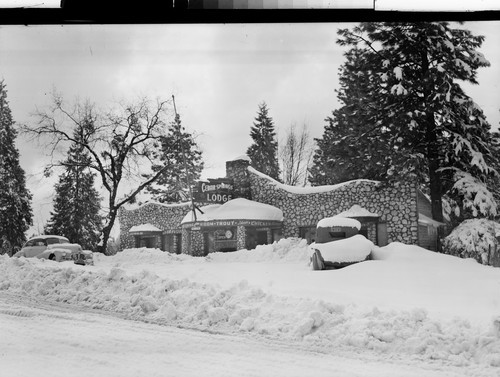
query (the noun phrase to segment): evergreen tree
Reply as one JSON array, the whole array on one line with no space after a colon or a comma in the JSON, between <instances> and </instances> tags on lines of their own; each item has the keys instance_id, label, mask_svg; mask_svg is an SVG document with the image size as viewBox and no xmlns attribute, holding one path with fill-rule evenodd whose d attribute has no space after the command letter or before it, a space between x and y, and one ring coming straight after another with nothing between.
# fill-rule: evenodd
<instances>
[{"instance_id":1,"label":"evergreen tree","mask_svg":"<svg viewBox=\"0 0 500 377\"><path fill-rule=\"evenodd\" d=\"M325 119L327 123L322 138L315 139L318 147L314 154L309 180L314 185L330 185L355 179L363 178L383 181L387 179L387 171L391 164L390 142L389 138L385 138L383 133L378 135L380 142L374 143L371 137L365 137L369 131L374 103L371 99L371 91L379 85L379 76L370 74L370 60L364 50L353 48L345 54L346 62L341 66L339 78L340 88L337 92L338 99L342 106Z\"/></svg>"},{"instance_id":2,"label":"evergreen tree","mask_svg":"<svg viewBox=\"0 0 500 377\"><path fill-rule=\"evenodd\" d=\"M20 166L19 161L19 153L15 145L15 141L17 134L8 101L6 87L2 80L0 83L0 235L7 235L7 240L14 246L21 246L26 239L25 234L32 222L31 194L26 187L25 172Z\"/></svg>"},{"instance_id":3,"label":"evergreen tree","mask_svg":"<svg viewBox=\"0 0 500 377\"><path fill-rule=\"evenodd\" d=\"M315 162L317 170L330 158L338 166L342 160L350 172L360 172L358 178L366 178L375 172L375 177L391 180L417 179L430 193L433 218L442 222L442 199L445 194L449 196L465 210L484 215L495 215L496 209L491 193L486 189L487 178L495 174L492 164L494 159L488 148L491 142L490 127L480 109L459 85L459 80L477 84L476 75L478 68L489 66L488 62L478 50L485 37L472 35L468 30L451 28L447 22L427 23L363 23L352 30L339 30L339 44L352 47L347 56L348 63L341 68L342 86L339 97L343 107L335 112L325 131ZM324 144L333 144L341 150L354 149L357 159L337 152L332 156ZM313 182L319 182L321 178L317 172L312 178ZM358 95L351 88L360 89L362 98Z\"/></svg>"},{"instance_id":4,"label":"evergreen tree","mask_svg":"<svg viewBox=\"0 0 500 377\"><path fill-rule=\"evenodd\" d=\"M195 180L199 179L204 166L202 158L202 153L199 149L191 133L186 132L185 128L181 126L180 116L177 114L174 122L169 125L169 133L160 137L161 148L159 154L160 164L156 164L152 166L152 171L157 172L163 169L165 173L161 174L155 182L145 190L153 195L152 198L157 201L169 203L173 202L184 201L189 198L189 185L192 185Z\"/></svg>"},{"instance_id":5,"label":"evergreen tree","mask_svg":"<svg viewBox=\"0 0 500 377\"><path fill-rule=\"evenodd\" d=\"M95 174L91 172L89 167L91 160L89 154L81 144L74 143L70 146L67 159L62 164L66 170L59 176L59 180L55 187L54 209L51 213L51 217L45 228L45 233L66 236L71 242L78 243L85 249L96 250L102 228L102 219L99 213L101 208L100 203L101 198L94 186ZM75 132L74 138L80 141L84 136L83 127L92 127L90 118L85 118Z\"/></svg>"},{"instance_id":6,"label":"evergreen tree","mask_svg":"<svg viewBox=\"0 0 500 377\"><path fill-rule=\"evenodd\" d=\"M247 153L248 156L251 160L252 167L276 180L279 180L280 172L278 160L278 144L276 140L276 135L272 118L268 114L268 109L266 103L264 102L259 105L259 110L250 134L253 140L253 144L248 148Z\"/></svg>"}]
</instances>

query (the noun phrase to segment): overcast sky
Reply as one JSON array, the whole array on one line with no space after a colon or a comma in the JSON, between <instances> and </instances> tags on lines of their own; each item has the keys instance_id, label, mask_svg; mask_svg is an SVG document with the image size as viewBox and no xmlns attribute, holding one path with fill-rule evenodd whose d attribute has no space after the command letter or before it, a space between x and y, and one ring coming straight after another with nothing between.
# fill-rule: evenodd
<instances>
[{"instance_id":1,"label":"overcast sky","mask_svg":"<svg viewBox=\"0 0 500 377\"><path fill-rule=\"evenodd\" d=\"M123 100L132 100L140 96L168 99L175 95L178 110L187 129L200 135L197 140L203 152L206 165L203 178L225 176L225 161L244 154L251 142L249 133L260 102L265 101L268 105L280 138L290 125L307 123L313 137L320 137L323 131L324 120L338 105L334 91L338 86L338 68L343 63L342 49L335 44L336 30L350 24L323 24L108 25L20 26L0 26L0 76L7 86L10 105L15 120L20 123L35 122L30 113L49 104L51 91L55 88L70 102L77 96L104 105ZM479 71L479 86L465 86L466 91L483 109L493 127L498 128L500 117L500 22L468 22L463 26L487 37L481 50L492 65ZM29 178L30 189L34 194L35 225L46 221L50 207L53 181L42 178L43 167L47 160L40 149L18 137L18 145L21 155L21 164Z\"/></svg>"}]
</instances>

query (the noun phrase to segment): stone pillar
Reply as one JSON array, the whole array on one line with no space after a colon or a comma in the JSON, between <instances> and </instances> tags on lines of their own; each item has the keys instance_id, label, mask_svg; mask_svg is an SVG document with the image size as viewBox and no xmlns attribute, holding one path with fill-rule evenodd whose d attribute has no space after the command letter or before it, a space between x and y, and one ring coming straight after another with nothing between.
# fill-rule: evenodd
<instances>
[{"instance_id":1,"label":"stone pillar","mask_svg":"<svg viewBox=\"0 0 500 377\"><path fill-rule=\"evenodd\" d=\"M203 256L204 252L203 245L203 233L200 231L191 231L191 247L190 254L193 256Z\"/></svg>"},{"instance_id":2,"label":"stone pillar","mask_svg":"<svg viewBox=\"0 0 500 377\"><path fill-rule=\"evenodd\" d=\"M226 162L226 178L233 179L234 183L234 198L245 198L251 200L250 179L248 169L250 162L249 157L243 156L235 160Z\"/></svg>"},{"instance_id":3,"label":"stone pillar","mask_svg":"<svg viewBox=\"0 0 500 377\"><path fill-rule=\"evenodd\" d=\"M267 244L272 244L273 242L273 240L272 229L267 229Z\"/></svg>"},{"instance_id":4,"label":"stone pillar","mask_svg":"<svg viewBox=\"0 0 500 377\"><path fill-rule=\"evenodd\" d=\"M181 240L182 238L181 245L181 250L182 254L190 254L189 245L189 237L190 233L186 228L182 228L181 235Z\"/></svg>"},{"instance_id":5,"label":"stone pillar","mask_svg":"<svg viewBox=\"0 0 500 377\"><path fill-rule=\"evenodd\" d=\"M236 243L237 250L245 249L246 247L246 228L243 226L239 225L238 227L237 225L236 239L237 237L237 245Z\"/></svg>"}]
</instances>

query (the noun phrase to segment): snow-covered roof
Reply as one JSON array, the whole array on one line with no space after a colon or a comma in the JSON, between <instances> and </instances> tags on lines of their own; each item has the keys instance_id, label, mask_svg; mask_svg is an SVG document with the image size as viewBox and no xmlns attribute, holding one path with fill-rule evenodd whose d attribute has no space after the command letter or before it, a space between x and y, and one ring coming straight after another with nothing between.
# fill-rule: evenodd
<instances>
[{"instance_id":1,"label":"snow-covered roof","mask_svg":"<svg viewBox=\"0 0 500 377\"><path fill-rule=\"evenodd\" d=\"M196 212L196 221L227 220L239 220L237 219L252 220L283 221L283 213L280 209L270 205L257 202L242 198L238 198L229 201L223 204L210 205L201 207L202 213ZM192 222L194 221L194 216L191 210L184 218L181 223Z\"/></svg>"},{"instance_id":2,"label":"snow-covered roof","mask_svg":"<svg viewBox=\"0 0 500 377\"><path fill-rule=\"evenodd\" d=\"M66 240L67 242L68 238L66 237L65 237L57 235L38 235L40 236L35 236L30 238L30 240L35 238L39 239L56 238L62 240Z\"/></svg>"},{"instance_id":3,"label":"snow-covered roof","mask_svg":"<svg viewBox=\"0 0 500 377\"><path fill-rule=\"evenodd\" d=\"M135 210L151 205L167 207L177 207L190 206L192 202L170 203L163 203L155 201L150 201L145 203L138 205L140 204L128 204L123 207L127 210Z\"/></svg>"},{"instance_id":4,"label":"snow-covered roof","mask_svg":"<svg viewBox=\"0 0 500 377\"><path fill-rule=\"evenodd\" d=\"M129 230L129 232L158 232L162 230L160 229L155 226L151 224L147 223L148 224L142 224L134 226L132 226Z\"/></svg>"},{"instance_id":5,"label":"snow-covered roof","mask_svg":"<svg viewBox=\"0 0 500 377\"><path fill-rule=\"evenodd\" d=\"M431 225L436 227L440 226L445 225L444 223L440 222L426 216L419 212L418 223L422 224Z\"/></svg>"},{"instance_id":6,"label":"snow-covered roof","mask_svg":"<svg viewBox=\"0 0 500 377\"><path fill-rule=\"evenodd\" d=\"M339 216L334 216L332 217L321 219L317 224L318 229L320 227L324 228L329 227L350 227L357 228L359 231L361 228L361 224L358 220L350 218Z\"/></svg>"},{"instance_id":7,"label":"snow-covered roof","mask_svg":"<svg viewBox=\"0 0 500 377\"><path fill-rule=\"evenodd\" d=\"M337 216L346 217L379 217L378 213L373 213L362 207L358 205L353 205L351 208L338 214L337 215Z\"/></svg>"},{"instance_id":8,"label":"snow-covered roof","mask_svg":"<svg viewBox=\"0 0 500 377\"><path fill-rule=\"evenodd\" d=\"M260 177L268 180L272 183L278 188L282 189L285 191L296 194L306 194L321 193L326 192L333 191L352 184L367 183L371 183L375 185L379 185L379 182L371 180L363 179L358 179L340 183L335 185L313 186L300 187L296 186L292 186L280 183L267 175L256 170L250 166L248 167L248 171Z\"/></svg>"}]
</instances>

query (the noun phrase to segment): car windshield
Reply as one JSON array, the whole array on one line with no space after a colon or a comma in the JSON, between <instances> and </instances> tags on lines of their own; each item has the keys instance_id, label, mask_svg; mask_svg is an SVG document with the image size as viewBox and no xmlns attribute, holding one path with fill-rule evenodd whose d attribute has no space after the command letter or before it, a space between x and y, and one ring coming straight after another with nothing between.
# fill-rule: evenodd
<instances>
[{"instance_id":1,"label":"car windshield","mask_svg":"<svg viewBox=\"0 0 500 377\"><path fill-rule=\"evenodd\" d=\"M68 243L70 242L66 239L58 238L49 238L47 239L46 240L48 245L52 244L63 243Z\"/></svg>"}]
</instances>

